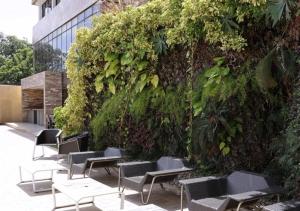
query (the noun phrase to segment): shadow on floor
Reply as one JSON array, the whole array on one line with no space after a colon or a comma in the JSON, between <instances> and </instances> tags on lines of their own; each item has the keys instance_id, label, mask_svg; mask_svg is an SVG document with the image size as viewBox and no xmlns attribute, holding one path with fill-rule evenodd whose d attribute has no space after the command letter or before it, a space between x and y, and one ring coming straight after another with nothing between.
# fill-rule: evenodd
<instances>
[{"instance_id":1,"label":"shadow on floor","mask_svg":"<svg viewBox=\"0 0 300 211\"><path fill-rule=\"evenodd\" d=\"M28 182L24 183L18 183L17 186L29 196L33 197L38 196L48 195L51 194L51 190L48 191L40 192L35 193L33 190L32 182ZM36 188L37 190L42 189L47 189L51 188L52 184L52 182L50 181L41 181L36 183Z\"/></svg>"}]
</instances>

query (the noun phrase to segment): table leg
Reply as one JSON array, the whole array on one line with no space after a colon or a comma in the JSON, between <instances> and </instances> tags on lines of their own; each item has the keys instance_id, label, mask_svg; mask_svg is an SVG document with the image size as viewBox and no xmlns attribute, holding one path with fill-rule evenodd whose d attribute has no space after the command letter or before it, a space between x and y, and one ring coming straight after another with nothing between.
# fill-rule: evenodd
<instances>
[{"instance_id":1,"label":"table leg","mask_svg":"<svg viewBox=\"0 0 300 211\"><path fill-rule=\"evenodd\" d=\"M76 205L76 211L79 211L79 202L76 202L75 207Z\"/></svg>"},{"instance_id":2,"label":"table leg","mask_svg":"<svg viewBox=\"0 0 300 211\"><path fill-rule=\"evenodd\" d=\"M53 182L53 170L51 170L51 174L50 179L51 177L51 182Z\"/></svg>"},{"instance_id":3,"label":"table leg","mask_svg":"<svg viewBox=\"0 0 300 211\"><path fill-rule=\"evenodd\" d=\"M183 211L183 188L184 188L182 184L181 186L181 197L180 206L180 210Z\"/></svg>"},{"instance_id":4,"label":"table leg","mask_svg":"<svg viewBox=\"0 0 300 211\"><path fill-rule=\"evenodd\" d=\"M120 209L123 210L124 208L125 195L122 191L121 196L121 200Z\"/></svg>"},{"instance_id":5,"label":"table leg","mask_svg":"<svg viewBox=\"0 0 300 211\"><path fill-rule=\"evenodd\" d=\"M19 166L19 170L20 182L21 184L23 181L22 174L22 170L21 166Z\"/></svg>"},{"instance_id":6,"label":"table leg","mask_svg":"<svg viewBox=\"0 0 300 211\"><path fill-rule=\"evenodd\" d=\"M121 170L120 169L121 169L119 166L119 171L118 182L118 190L120 193L121 186L120 188L121 184Z\"/></svg>"},{"instance_id":7,"label":"table leg","mask_svg":"<svg viewBox=\"0 0 300 211\"><path fill-rule=\"evenodd\" d=\"M54 185L52 185L52 189L53 201L54 206L53 210L57 209L56 208L56 202L55 189Z\"/></svg>"},{"instance_id":8,"label":"table leg","mask_svg":"<svg viewBox=\"0 0 300 211\"><path fill-rule=\"evenodd\" d=\"M33 190L36 194L37 190L36 192L35 178L35 173L32 173L32 182Z\"/></svg>"}]
</instances>

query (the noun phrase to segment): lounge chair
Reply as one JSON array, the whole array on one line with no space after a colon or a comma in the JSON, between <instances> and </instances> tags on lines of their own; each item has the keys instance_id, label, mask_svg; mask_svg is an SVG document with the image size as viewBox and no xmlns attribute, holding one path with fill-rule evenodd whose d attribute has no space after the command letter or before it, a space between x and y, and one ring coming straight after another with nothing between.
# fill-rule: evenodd
<instances>
[{"instance_id":1,"label":"lounge chair","mask_svg":"<svg viewBox=\"0 0 300 211\"><path fill-rule=\"evenodd\" d=\"M163 188L162 183L173 181L178 175L192 171L191 168L186 167L186 162L182 159L171 157L161 157L158 161L154 162L145 161L141 162L136 162L122 163L118 164L119 168L119 190L122 185L123 188L122 193L126 187L135 190L139 192L141 196L141 200L143 204L148 204L149 200L152 190L154 183L159 183ZM144 194L143 189L146 184L151 184L146 201L144 198Z\"/></svg>"},{"instance_id":2,"label":"lounge chair","mask_svg":"<svg viewBox=\"0 0 300 211\"><path fill-rule=\"evenodd\" d=\"M290 200L292 201L289 201L278 203L271 205L263 207L263 211L299 211L300 209L300 201Z\"/></svg>"},{"instance_id":3,"label":"lounge chair","mask_svg":"<svg viewBox=\"0 0 300 211\"><path fill-rule=\"evenodd\" d=\"M181 180L180 182L182 185L182 194L185 187L186 196L188 203L188 207L190 211L223 211L229 208L235 207L237 211L239 210L241 206L245 203L254 202L259 199L266 196L273 195L277 195L279 201L279 194L283 192L283 188L275 185L268 177L261 175L249 172L241 171L236 171L231 174L227 176L223 177L211 177L197 178L186 180Z\"/></svg>"},{"instance_id":4,"label":"lounge chair","mask_svg":"<svg viewBox=\"0 0 300 211\"><path fill-rule=\"evenodd\" d=\"M106 150L102 151L97 151L79 152L71 153L67 156L69 156L68 163L69 161L69 180L70 178L71 180L75 170L76 168L84 177L89 176L90 176L92 169L97 168L105 168L105 169L109 175L111 174L109 168L110 167L115 167L116 165L119 161L124 159L125 150L121 149L112 147L108 147Z\"/></svg>"},{"instance_id":5,"label":"lounge chair","mask_svg":"<svg viewBox=\"0 0 300 211\"><path fill-rule=\"evenodd\" d=\"M44 156L44 146L57 146L59 145L62 132L62 131L58 129L46 129L41 131L36 135L35 140L34 146L32 159L34 160L38 158L40 158ZM39 157L35 157L35 154L36 146L42 146L42 155Z\"/></svg>"},{"instance_id":6,"label":"lounge chair","mask_svg":"<svg viewBox=\"0 0 300 211\"><path fill-rule=\"evenodd\" d=\"M89 138L89 133L87 132L83 132L82 134L78 134L69 136L62 138L58 145L58 154L61 155L68 155L69 153L76 152L84 152L88 150Z\"/></svg>"}]
</instances>

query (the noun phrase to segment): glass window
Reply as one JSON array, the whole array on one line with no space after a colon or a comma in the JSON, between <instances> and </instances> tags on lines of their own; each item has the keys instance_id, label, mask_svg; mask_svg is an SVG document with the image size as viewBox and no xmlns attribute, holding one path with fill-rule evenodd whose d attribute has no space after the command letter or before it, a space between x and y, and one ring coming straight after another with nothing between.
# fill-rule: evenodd
<instances>
[{"instance_id":1,"label":"glass window","mask_svg":"<svg viewBox=\"0 0 300 211\"><path fill-rule=\"evenodd\" d=\"M49 0L45 1L42 5L42 17L43 17L48 13L51 11L52 7L52 0Z\"/></svg>"},{"instance_id":2,"label":"glass window","mask_svg":"<svg viewBox=\"0 0 300 211\"><path fill-rule=\"evenodd\" d=\"M57 46L57 39L55 37L53 40L53 49L56 50Z\"/></svg>"},{"instance_id":3,"label":"glass window","mask_svg":"<svg viewBox=\"0 0 300 211\"><path fill-rule=\"evenodd\" d=\"M62 48L61 36L60 34L57 38L57 50L58 48L61 52Z\"/></svg>"},{"instance_id":4,"label":"glass window","mask_svg":"<svg viewBox=\"0 0 300 211\"><path fill-rule=\"evenodd\" d=\"M72 41L72 31L70 28L67 32L67 51L68 51L71 45Z\"/></svg>"},{"instance_id":5,"label":"glass window","mask_svg":"<svg viewBox=\"0 0 300 211\"><path fill-rule=\"evenodd\" d=\"M49 41L53 39L53 34L51 32L48 36L48 39Z\"/></svg>"},{"instance_id":6,"label":"glass window","mask_svg":"<svg viewBox=\"0 0 300 211\"><path fill-rule=\"evenodd\" d=\"M66 30L66 24L64 24L61 28L61 32L65 32Z\"/></svg>"},{"instance_id":7,"label":"glass window","mask_svg":"<svg viewBox=\"0 0 300 211\"><path fill-rule=\"evenodd\" d=\"M57 31L57 35L60 35L62 31L61 32L61 27L56 30Z\"/></svg>"},{"instance_id":8,"label":"glass window","mask_svg":"<svg viewBox=\"0 0 300 211\"><path fill-rule=\"evenodd\" d=\"M52 34L52 35L54 39L57 35L57 31L54 31Z\"/></svg>"},{"instance_id":9,"label":"glass window","mask_svg":"<svg viewBox=\"0 0 300 211\"><path fill-rule=\"evenodd\" d=\"M86 19L85 20L84 26L90 28L92 27L92 24L91 17L90 17Z\"/></svg>"},{"instance_id":10,"label":"glass window","mask_svg":"<svg viewBox=\"0 0 300 211\"><path fill-rule=\"evenodd\" d=\"M61 38L62 46L62 53L66 53L67 51L67 34L65 31L62 35L62 40Z\"/></svg>"},{"instance_id":11,"label":"glass window","mask_svg":"<svg viewBox=\"0 0 300 211\"><path fill-rule=\"evenodd\" d=\"M76 38L77 25L76 27L75 25L72 29L72 42L74 42Z\"/></svg>"},{"instance_id":12,"label":"glass window","mask_svg":"<svg viewBox=\"0 0 300 211\"><path fill-rule=\"evenodd\" d=\"M72 22L70 21L68 22L67 23L67 29L70 29L72 26Z\"/></svg>"},{"instance_id":13,"label":"glass window","mask_svg":"<svg viewBox=\"0 0 300 211\"><path fill-rule=\"evenodd\" d=\"M77 26L78 29L84 26L84 21L82 22L80 22Z\"/></svg>"},{"instance_id":14,"label":"glass window","mask_svg":"<svg viewBox=\"0 0 300 211\"><path fill-rule=\"evenodd\" d=\"M85 18L87 18L91 16L93 12L93 8L91 7L89 8L84 12L85 16Z\"/></svg>"},{"instance_id":15,"label":"glass window","mask_svg":"<svg viewBox=\"0 0 300 211\"><path fill-rule=\"evenodd\" d=\"M77 25L77 17L76 17L72 19L72 26Z\"/></svg>"},{"instance_id":16,"label":"glass window","mask_svg":"<svg viewBox=\"0 0 300 211\"><path fill-rule=\"evenodd\" d=\"M94 4L93 7L93 14L99 13L100 11L100 4Z\"/></svg>"},{"instance_id":17,"label":"glass window","mask_svg":"<svg viewBox=\"0 0 300 211\"><path fill-rule=\"evenodd\" d=\"M78 15L77 19L77 23L78 23L84 20L84 13L80 13L82 14Z\"/></svg>"}]
</instances>

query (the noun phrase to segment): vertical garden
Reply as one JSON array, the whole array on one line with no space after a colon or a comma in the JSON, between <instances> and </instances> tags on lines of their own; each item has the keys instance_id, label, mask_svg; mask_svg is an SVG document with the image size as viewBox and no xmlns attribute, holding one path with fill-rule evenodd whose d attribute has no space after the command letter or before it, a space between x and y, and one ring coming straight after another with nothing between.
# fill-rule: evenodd
<instances>
[{"instance_id":1,"label":"vertical garden","mask_svg":"<svg viewBox=\"0 0 300 211\"><path fill-rule=\"evenodd\" d=\"M137 8L130 7L121 11L104 14L94 20L93 29L80 29L68 55L67 66L70 82L68 90L69 96L64 106L55 110L55 123L67 133L74 133L86 130L92 131L95 148L102 148L109 145L121 146L127 149L132 158L142 158L153 159L162 155L185 156L194 163L200 174L222 173L236 169L245 169L263 172L268 172L277 177L289 188L291 194L299 193L297 184L300 174L299 136L300 128L300 118L299 53L299 39L300 21L298 7L299 2L295 0L153 0Z\"/></svg>"}]
</instances>

